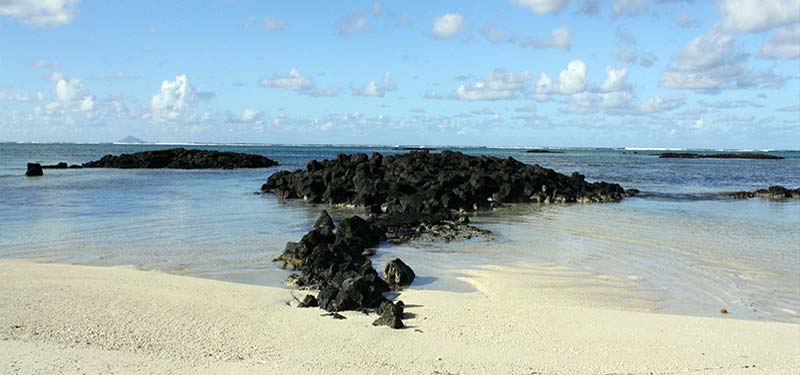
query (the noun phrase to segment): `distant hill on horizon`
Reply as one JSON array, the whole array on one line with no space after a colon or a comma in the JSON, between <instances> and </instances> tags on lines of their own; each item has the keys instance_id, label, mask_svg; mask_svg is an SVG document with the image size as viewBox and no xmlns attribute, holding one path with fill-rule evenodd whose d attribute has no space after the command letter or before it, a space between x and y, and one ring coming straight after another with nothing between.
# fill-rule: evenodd
<instances>
[{"instance_id":1,"label":"distant hill on horizon","mask_svg":"<svg viewBox=\"0 0 800 375\"><path fill-rule=\"evenodd\" d=\"M121 140L117 141L117 143L147 143L147 142L143 140L136 137L131 136L127 136Z\"/></svg>"}]
</instances>

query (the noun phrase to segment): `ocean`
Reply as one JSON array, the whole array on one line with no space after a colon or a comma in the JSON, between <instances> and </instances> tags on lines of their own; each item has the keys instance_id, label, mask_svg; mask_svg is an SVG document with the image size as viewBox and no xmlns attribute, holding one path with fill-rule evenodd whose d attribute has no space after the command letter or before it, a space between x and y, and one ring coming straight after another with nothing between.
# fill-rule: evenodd
<instances>
[{"instance_id":1,"label":"ocean","mask_svg":"<svg viewBox=\"0 0 800 375\"><path fill-rule=\"evenodd\" d=\"M498 210L473 215L473 225L492 230L498 237L493 241L475 240L451 244L423 242L381 246L374 259L377 269L388 259L399 256L417 271L418 278L413 287L463 292L473 290L458 271L490 265L544 264L573 270L576 285L599 279L621 280L624 287L651 297L648 305L658 312L718 317L720 308L726 308L732 317L800 323L800 200L781 201L721 199L720 192L760 189L773 185L800 187L800 151L770 151L784 160L702 159L658 159L659 149L553 149L554 153L527 153L522 148L447 148L469 154L513 157L526 163L536 163L566 174L578 171L592 181L607 181L642 190L641 196L610 204L508 205ZM256 194L269 175L279 170L304 168L310 160L335 158L338 153L408 152L399 148L379 146L185 145L180 147L221 150L261 154L280 162L280 167L250 170L116 170L110 169L46 170L43 178L24 178L26 162L79 164L111 154L176 147L171 145L79 144L28 144L0 143L0 258L35 258L58 262L106 266L126 265L192 276L263 285L281 286L289 272L278 269L271 259L282 251L286 242L300 240L324 207L296 201L280 202L274 196ZM329 209L335 218L361 212L348 208ZM714 150L686 150L700 153Z\"/></svg>"}]
</instances>

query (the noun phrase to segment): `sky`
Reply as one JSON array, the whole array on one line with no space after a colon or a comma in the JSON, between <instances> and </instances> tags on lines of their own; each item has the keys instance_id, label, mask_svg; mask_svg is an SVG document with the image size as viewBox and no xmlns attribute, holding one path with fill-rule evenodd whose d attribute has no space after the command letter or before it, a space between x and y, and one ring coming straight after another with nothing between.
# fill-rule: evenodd
<instances>
[{"instance_id":1,"label":"sky","mask_svg":"<svg viewBox=\"0 0 800 375\"><path fill-rule=\"evenodd\" d=\"M255 1L233 0L174 1L0 0L0 141L49 142L109 142L133 135L146 141L311 144L369 144L586 147L650 147L800 149L800 0L651 0Z\"/></svg>"}]
</instances>

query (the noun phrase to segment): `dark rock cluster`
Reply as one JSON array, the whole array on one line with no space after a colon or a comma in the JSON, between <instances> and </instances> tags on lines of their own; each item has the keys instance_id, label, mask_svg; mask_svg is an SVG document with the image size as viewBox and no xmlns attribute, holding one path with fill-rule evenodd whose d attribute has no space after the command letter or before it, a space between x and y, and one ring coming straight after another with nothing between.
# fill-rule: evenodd
<instances>
[{"instance_id":1,"label":"dark rock cluster","mask_svg":"<svg viewBox=\"0 0 800 375\"><path fill-rule=\"evenodd\" d=\"M86 168L110 168L133 169L222 169L247 168L265 168L279 165L275 161L261 155L205 150L198 150L179 148L173 149L138 152L130 154L112 155L107 155L98 160L82 164Z\"/></svg>"},{"instance_id":2,"label":"dark rock cluster","mask_svg":"<svg viewBox=\"0 0 800 375\"><path fill-rule=\"evenodd\" d=\"M272 175L262 187L263 192L276 194L283 199L304 199L313 203L346 204L365 207L374 213L393 213L414 212L447 217L451 210L471 211L491 207L499 203L552 202L615 202L626 196L625 190L618 184L585 181L584 176L576 172L567 176L537 165L528 165L511 158L505 159L487 156L469 156L458 152L444 151L440 153L414 152L384 157L376 152L371 158L365 154L339 155L335 160L311 161L305 170L283 171Z\"/></svg>"},{"instance_id":3,"label":"dark rock cluster","mask_svg":"<svg viewBox=\"0 0 800 375\"><path fill-rule=\"evenodd\" d=\"M319 289L318 297L309 295L298 305L302 307L319 307L330 312L351 310L364 311L377 308L381 316L379 325L387 325L396 328L402 327L402 307L398 316L396 306L383 295L390 290L390 284L380 278L368 257L375 246L385 238L385 228L382 224L356 216L341 220L337 228L327 211L323 211L311 230L298 242L287 243L284 253L276 258L286 268L298 270L301 274L290 277L293 285L299 287ZM413 280L413 270L397 258L394 263L399 271L391 273L391 283L402 283L406 285Z\"/></svg>"},{"instance_id":4,"label":"dark rock cluster","mask_svg":"<svg viewBox=\"0 0 800 375\"><path fill-rule=\"evenodd\" d=\"M800 188L794 189L788 189L782 186L772 186L766 189L761 189L754 191L744 191L727 193L726 195L730 198L739 199L745 199L757 197L773 200L780 200L792 198L800 199Z\"/></svg>"},{"instance_id":5,"label":"dark rock cluster","mask_svg":"<svg viewBox=\"0 0 800 375\"><path fill-rule=\"evenodd\" d=\"M681 153L662 153L658 154L659 158L674 158L689 159L706 158L729 159L762 159L775 160L784 159L783 157L762 153L733 153L711 154Z\"/></svg>"},{"instance_id":6,"label":"dark rock cluster","mask_svg":"<svg viewBox=\"0 0 800 375\"><path fill-rule=\"evenodd\" d=\"M65 162L59 162L59 163L52 165L42 165L43 170L44 169L80 169L83 167L79 165L69 165Z\"/></svg>"}]
</instances>

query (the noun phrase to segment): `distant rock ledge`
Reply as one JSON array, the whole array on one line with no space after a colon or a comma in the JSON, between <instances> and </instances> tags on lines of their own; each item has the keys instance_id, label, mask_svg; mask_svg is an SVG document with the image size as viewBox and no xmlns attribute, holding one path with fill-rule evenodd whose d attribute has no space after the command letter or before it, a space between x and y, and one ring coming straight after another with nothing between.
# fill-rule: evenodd
<instances>
[{"instance_id":1,"label":"distant rock ledge","mask_svg":"<svg viewBox=\"0 0 800 375\"><path fill-rule=\"evenodd\" d=\"M131 169L225 169L248 168L266 168L278 165L276 161L260 155L206 150L193 150L181 148L139 152L130 154L112 155L107 155L100 159L83 164L83 168L108 168Z\"/></svg>"},{"instance_id":2,"label":"distant rock ledge","mask_svg":"<svg viewBox=\"0 0 800 375\"><path fill-rule=\"evenodd\" d=\"M689 159L706 158L729 159L756 159L777 160L784 159L783 157L761 153L733 153L711 154L681 153L662 153L658 154L659 158L674 158Z\"/></svg>"},{"instance_id":3,"label":"distant rock ledge","mask_svg":"<svg viewBox=\"0 0 800 375\"><path fill-rule=\"evenodd\" d=\"M782 200L791 198L800 199L800 188L794 189L788 189L782 186L772 186L766 189L761 189L754 191L744 191L727 193L726 195L730 198L737 199L745 199L757 197L773 200Z\"/></svg>"}]
</instances>

